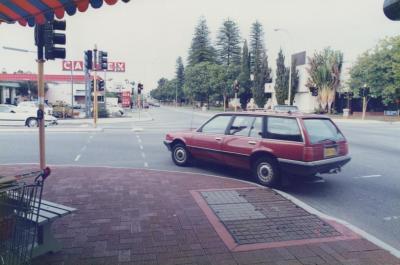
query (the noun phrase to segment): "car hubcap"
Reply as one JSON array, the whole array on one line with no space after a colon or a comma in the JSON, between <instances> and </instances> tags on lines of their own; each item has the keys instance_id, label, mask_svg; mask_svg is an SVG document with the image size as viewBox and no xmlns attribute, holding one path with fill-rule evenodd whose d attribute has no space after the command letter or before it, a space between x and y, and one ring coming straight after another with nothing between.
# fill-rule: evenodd
<instances>
[{"instance_id":1,"label":"car hubcap","mask_svg":"<svg viewBox=\"0 0 400 265\"><path fill-rule=\"evenodd\" d=\"M175 157L178 162L181 163L185 162L186 158L186 151L182 148L177 148L175 151Z\"/></svg>"},{"instance_id":2,"label":"car hubcap","mask_svg":"<svg viewBox=\"0 0 400 265\"><path fill-rule=\"evenodd\" d=\"M35 127L37 125L37 121L32 119L32 120L29 121L29 127Z\"/></svg>"},{"instance_id":3,"label":"car hubcap","mask_svg":"<svg viewBox=\"0 0 400 265\"><path fill-rule=\"evenodd\" d=\"M258 167L258 176L261 181L266 183L270 182L273 176L273 169L270 164L266 163L261 163Z\"/></svg>"}]
</instances>

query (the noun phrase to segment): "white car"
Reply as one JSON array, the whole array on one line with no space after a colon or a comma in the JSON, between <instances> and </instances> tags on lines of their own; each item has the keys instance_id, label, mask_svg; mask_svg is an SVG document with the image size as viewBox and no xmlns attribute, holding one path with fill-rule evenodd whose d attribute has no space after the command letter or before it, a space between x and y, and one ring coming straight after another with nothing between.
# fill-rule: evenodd
<instances>
[{"instance_id":1,"label":"white car","mask_svg":"<svg viewBox=\"0 0 400 265\"><path fill-rule=\"evenodd\" d=\"M36 110L32 112L19 112L15 111L16 107L12 105L4 104L0 104L0 126L3 125L15 125L31 127L37 127L38 125L38 121L36 115L37 110ZM50 115L45 114L44 116L45 122L46 125L50 125L57 124L57 119L54 117Z\"/></svg>"},{"instance_id":2,"label":"white car","mask_svg":"<svg viewBox=\"0 0 400 265\"><path fill-rule=\"evenodd\" d=\"M113 104L108 104L107 102L106 107L107 111L110 116L123 116L124 114L124 109L121 107L117 105Z\"/></svg>"},{"instance_id":3,"label":"white car","mask_svg":"<svg viewBox=\"0 0 400 265\"><path fill-rule=\"evenodd\" d=\"M37 101L22 101L24 102L20 102L17 107L15 107L14 111L17 112L23 112L36 113L37 110L39 106ZM45 104L44 106L44 110L45 114L49 115L53 115L53 108Z\"/></svg>"}]
</instances>

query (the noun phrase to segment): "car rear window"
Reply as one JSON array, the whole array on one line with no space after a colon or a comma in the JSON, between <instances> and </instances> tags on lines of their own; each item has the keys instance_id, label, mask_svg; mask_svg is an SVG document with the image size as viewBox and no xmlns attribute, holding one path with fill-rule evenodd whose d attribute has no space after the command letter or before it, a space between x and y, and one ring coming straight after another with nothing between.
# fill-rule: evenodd
<instances>
[{"instance_id":1,"label":"car rear window","mask_svg":"<svg viewBox=\"0 0 400 265\"><path fill-rule=\"evenodd\" d=\"M304 119L304 124L309 136L310 142L313 144L329 140L336 141L344 139L344 137L330 119Z\"/></svg>"},{"instance_id":2,"label":"car rear window","mask_svg":"<svg viewBox=\"0 0 400 265\"><path fill-rule=\"evenodd\" d=\"M279 140L292 141L301 142L302 140L301 132L298 125L297 121L295 118L273 117L268 117L267 126L267 138L272 139Z\"/></svg>"}]
</instances>

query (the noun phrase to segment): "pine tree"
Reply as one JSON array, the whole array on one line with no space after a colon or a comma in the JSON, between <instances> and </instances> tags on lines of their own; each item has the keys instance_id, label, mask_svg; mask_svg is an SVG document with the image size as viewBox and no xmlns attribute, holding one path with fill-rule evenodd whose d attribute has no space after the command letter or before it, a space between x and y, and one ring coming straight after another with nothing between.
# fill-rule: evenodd
<instances>
[{"instance_id":1,"label":"pine tree","mask_svg":"<svg viewBox=\"0 0 400 265\"><path fill-rule=\"evenodd\" d=\"M261 65L256 64L255 67L254 81L253 88L253 96L254 100L258 107L263 108L267 100L265 92L265 83L270 82L271 80L271 69L269 66L268 62L268 58L266 54L262 54L262 60Z\"/></svg>"},{"instance_id":2,"label":"pine tree","mask_svg":"<svg viewBox=\"0 0 400 265\"><path fill-rule=\"evenodd\" d=\"M241 72L239 78L240 85L240 89L239 96L242 109L246 109L247 105L247 104L250 100L252 96L251 89L252 83L250 77L251 72L250 69L250 54L248 49L247 40L245 40L244 43L242 51L241 66Z\"/></svg>"},{"instance_id":3,"label":"pine tree","mask_svg":"<svg viewBox=\"0 0 400 265\"><path fill-rule=\"evenodd\" d=\"M194 38L193 36L191 47L190 47L188 60L189 66L193 66L196 64L203 62L215 62L215 57L216 51L212 45L209 37L210 33L205 19L201 18L198 24L195 29Z\"/></svg>"},{"instance_id":4,"label":"pine tree","mask_svg":"<svg viewBox=\"0 0 400 265\"><path fill-rule=\"evenodd\" d=\"M293 105L294 100L295 96L298 91L299 81L299 72L296 68L296 60L294 60L292 61L291 78L291 93L290 104Z\"/></svg>"},{"instance_id":5,"label":"pine tree","mask_svg":"<svg viewBox=\"0 0 400 265\"><path fill-rule=\"evenodd\" d=\"M178 57L176 63L176 71L177 89L177 95L178 101L182 101L183 97L184 97L183 93L184 79L184 67L183 62L181 57Z\"/></svg>"},{"instance_id":6,"label":"pine tree","mask_svg":"<svg viewBox=\"0 0 400 265\"><path fill-rule=\"evenodd\" d=\"M226 66L233 64L239 65L240 63L241 48L240 45L240 34L239 29L237 25L234 21L228 19L223 22L223 24L219 30L217 38L217 49L218 61L222 64Z\"/></svg>"},{"instance_id":7,"label":"pine tree","mask_svg":"<svg viewBox=\"0 0 400 265\"><path fill-rule=\"evenodd\" d=\"M263 56L266 52L264 45L264 34L262 26L257 20L252 26L251 31L250 38L250 45L252 57L251 60L251 69L253 73L254 74L255 74L255 70L256 68L261 69L261 67L263 60Z\"/></svg>"},{"instance_id":8,"label":"pine tree","mask_svg":"<svg viewBox=\"0 0 400 265\"><path fill-rule=\"evenodd\" d=\"M288 91L289 73L288 75L289 70L288 69L285 65L285 57L283 54L282 49L279 50L277 61L276 59L277 67L276 73L275 88L276 96L278 104L284 104L286 99L288 98Z\"/></svg>"}]
</instances>

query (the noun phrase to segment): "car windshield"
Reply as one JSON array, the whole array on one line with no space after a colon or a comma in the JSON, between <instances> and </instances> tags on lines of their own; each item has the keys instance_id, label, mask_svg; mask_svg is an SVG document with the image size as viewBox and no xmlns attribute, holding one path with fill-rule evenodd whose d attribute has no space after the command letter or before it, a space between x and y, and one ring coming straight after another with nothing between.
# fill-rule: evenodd
<instances>
[{"instance_id":1,"label":"car windshield","mask_svg":"<svg viewBox=\"0 0 400 265\"><path fill-rule=\"evenodd\" d=\"M304 119L304 124L308 133L310 141L313 144L322 142L327 141L335 141L342 140L345 138L342 134L336 127L329 119Z\"/></svg>"}]
</instances>

